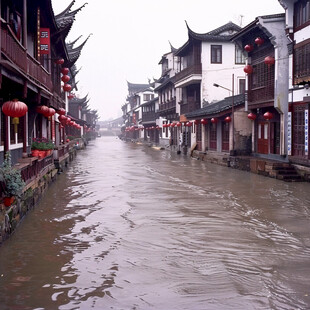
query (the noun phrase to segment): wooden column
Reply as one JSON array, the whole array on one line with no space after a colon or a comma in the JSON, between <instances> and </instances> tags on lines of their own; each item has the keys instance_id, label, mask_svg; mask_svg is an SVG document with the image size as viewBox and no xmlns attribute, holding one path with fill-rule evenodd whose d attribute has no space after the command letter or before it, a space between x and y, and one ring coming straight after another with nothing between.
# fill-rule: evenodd
<instances>
[{"instance_id":1,"label":"wooden column","mask_svg":"<svg viewBox=\"0 0 310 310\"><path fill-rule=\"evenodd\" d=\"M4 120L5 133L4 140L4 155L9 149L9 129L10 131L8 116L7 116L3 114Z\"/></svg>"},{"instance_id":2,"label":"wooden column","mask_svg":"<svg viewBox=\"0 0 310 310\"><path fill-rule=\"evenodd\" d=\"M26 113L25 117L24 115L23 130L23 157L27 157L27 125L28 113Z\"/></svg>"},{"instance_id":3,"label":"wooden column","mask_svg":"<svg viewBox=\"0 0 310 310\"><path fill-rule=\"evenodd\" d=\"M23 0L23 45L26 50L27 50L27 0Z\"/></svg>"}]
</instances>

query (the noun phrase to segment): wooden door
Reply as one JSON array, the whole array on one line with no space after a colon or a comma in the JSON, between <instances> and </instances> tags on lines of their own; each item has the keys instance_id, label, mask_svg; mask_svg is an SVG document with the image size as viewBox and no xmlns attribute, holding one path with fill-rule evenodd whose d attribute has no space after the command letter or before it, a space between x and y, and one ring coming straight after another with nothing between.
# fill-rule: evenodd
<instances>
[{"instance_id":1,"label":"wooden door","mask_svg":"<svg viewBox=\"0 0 310 310\"><path fill-rule=\"evenodd\" d=\"M222 151L229 151L229 123L223 122L222 123Z\"/></svg>"},{"instance_id":2,"label":"wooden door","mask_svg":"<svg viewBox=\"0 0 310 310\"><path fill-rule=\"evenodd\" d=\"M267 122L259 122L258 125L258 130L257 149L258 153L264 154L268 154L269 152L268 148L269 142L269 123Z\"/></svg>"},{"instance_id":3,"label":"wooden door","mask_svg":"<svg viewBox=\"0 0 310 310\"><path fill-rule=\"evenodd\" d=\"M196 137L197 149L198 151L202 151L202 124L198 124L194 126L196 126Z\"/></svg>"},{"instance_id":4,"label":"wooden door","mask_svg":"<svg viewBox=\"0 0 310 310\"><path fill-rule=\"evenodd\" d=\"M217 150L217 124L212 123L210 126L210 149L215 150Z\"/></svg>"}]
</instances>

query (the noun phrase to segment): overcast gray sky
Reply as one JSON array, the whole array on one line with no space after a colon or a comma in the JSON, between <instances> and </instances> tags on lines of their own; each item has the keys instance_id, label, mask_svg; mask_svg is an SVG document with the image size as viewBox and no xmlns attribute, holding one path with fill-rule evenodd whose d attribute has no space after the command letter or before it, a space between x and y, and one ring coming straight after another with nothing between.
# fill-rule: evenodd
<instances>
[{"instance_id":1,"label":"overcast gray sky","mask_svg":"<svg viewBox=\"0 0 310 310\"><path fill-rule=\"evenodd\" d=\"M285 12L277 0L262 0L258 1L240 0L225 0L219 1L197 0L188 1L182 0L158 0L154 1L146 0L76 0L73 10L88 2L88 4L76 15L76 19L66 41L72 41L82 34L82 38L75 45L80 44L91 33L93 34L85 45L77 62L77 69L82 68L75 80L79 81L77 94L82 97L88 94L90 99L89 106L97 110L101 120L113 119L121 116L121 106L125 103L127 94L127 81L134 83L147 83L149 79L158 78L162 70L158 64L162 55L170 51L169 40L176 49L187 41L188 37L185 20L193 31L200 33L206 33L231 21L239 25L245 26L251 22L258 16ZM56 15L66 8L72 0L52 0L54 12Z\"/></svg>"}]
</instances>

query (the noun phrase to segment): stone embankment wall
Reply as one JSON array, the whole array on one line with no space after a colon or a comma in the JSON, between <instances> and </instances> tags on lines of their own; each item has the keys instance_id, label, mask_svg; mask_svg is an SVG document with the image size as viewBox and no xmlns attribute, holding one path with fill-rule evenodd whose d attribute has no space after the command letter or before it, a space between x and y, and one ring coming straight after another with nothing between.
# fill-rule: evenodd
<instances>
[{"instance_id":1,"label":"stone embankment wall","mask_svg":"<svg viewBox=\"0 0 310 310\"><path fill-rule=\"evenodd\" d=\"M42 197L47 189L48 189L50 184L56 180L59 173L65 171L71 161L73 161L77 154L77 151L85 148L86 144L82 144L80 143L78 148L76 147L72 148L67 155L60 159L54 161L50 166L45 169L43 174L39 177L26 186L21 198L20 199L16 199L10 207L5 206L1 200L0 203L0 247L2 242L8 238L16 229L18 225L22 220L26 214L36 206L38 202Z\"/></svg>"}]
</instances>

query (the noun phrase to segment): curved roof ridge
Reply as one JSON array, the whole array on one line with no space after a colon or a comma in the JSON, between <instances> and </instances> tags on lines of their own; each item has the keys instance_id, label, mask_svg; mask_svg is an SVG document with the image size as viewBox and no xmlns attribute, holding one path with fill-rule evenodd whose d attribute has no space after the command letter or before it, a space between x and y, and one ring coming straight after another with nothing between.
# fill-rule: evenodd
<instances>
[{"instance_id":1,"label":"curved roof ridge","mask_svg":"<svg viewBox=\"0 0 310 310\"><path fill-rule=\"evenodd\" d=\"M67 45L69 55L71 52L72 54L78 52L80 52L83 47L86 43L92 34L93 33L89 34L87 38L78 46L74 48L73 49L73 44L70 43L68 44ZM80 35L79 39L81 37ZM75 42L77 41L76 39Z\"/></svg>"},{"instance_id":2,"label":"curved roof ridge","mask_svg":"<svg viewBox=\"0 0 310 310\"><path fill-rule=\"evenodd\" d=\"M177 48L173 47L173 46L170 41L168 41L171 49L171 53L172 51L173 53L177 51Z\"/></svg>"},{"instance_id":3,"label":"curved roof ridge","mask_svg":"<svg viewBox=\"0 0 310 310\"><path fill-rule=\"evenodd\" d=\"M229 40L233 33L237 32L241 30L242 28L231 21L213 30L206 33L198 33L192 30L189 26L186 20L185 22L188 30L188 34L189 38L192 38L197 40L206 41L210 40L213 41L217 39L224 40ZM226 31L231 31L232 33L227 35L221 34Z\"/></svg>"},{"instance_id":4,"label":"curved roof ridge","mask_svg":"<svg viewBox=\"0 0 310 310\"><path fill-rule=\"evenodd\" d=\"M56 15L55 14L55 18L57 18L63 16L68 12L69 12L71 8L74 4L76 0L73 0L69 5L68 7L63 10L63 11Z\"/></svg>"},{"instance_id":5,"label":"curved roof ridge","mask_svg":"<svg viewBox=\"0 0 310 310\"><path fill-rule=\"evenodd\" d=\"M73 47L73 46L82 36L81 34L80 36L73 41L72 41L68 43L67 42L67 46Z\"/></svg>"}]
</instances>

